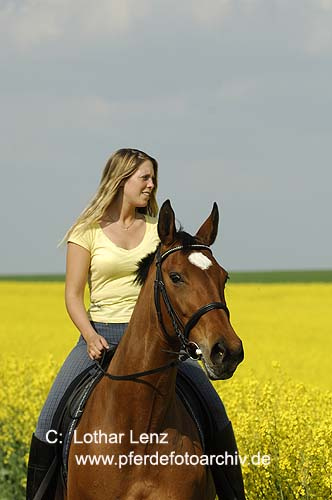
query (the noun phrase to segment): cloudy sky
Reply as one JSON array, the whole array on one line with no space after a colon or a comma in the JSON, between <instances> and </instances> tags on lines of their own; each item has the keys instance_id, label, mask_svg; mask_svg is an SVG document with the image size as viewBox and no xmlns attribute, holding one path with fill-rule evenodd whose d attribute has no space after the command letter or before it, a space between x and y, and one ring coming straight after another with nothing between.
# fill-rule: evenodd
<instances>
[{"instance_id":1,"label":"cloudy sky","mask_svg":"<svg viewBox=\"0 0 332 500\"><path fill-rule=\"evenodd\" d=\"M213 201L217 201L221 212L220 232L214 247L218 258L228 270L332 268L331 194L332 188L331 149L332 133L332 0L153 0L0 0L1 126L1 257L0 274L64 272L65 250L57 248L57 243L96 190L104 164L111 153L121 147L137 147L157 158L160 166L159 204L170 197L178 218L189 232L195 231L211 210Z\"/></svg>"}]
</instances>

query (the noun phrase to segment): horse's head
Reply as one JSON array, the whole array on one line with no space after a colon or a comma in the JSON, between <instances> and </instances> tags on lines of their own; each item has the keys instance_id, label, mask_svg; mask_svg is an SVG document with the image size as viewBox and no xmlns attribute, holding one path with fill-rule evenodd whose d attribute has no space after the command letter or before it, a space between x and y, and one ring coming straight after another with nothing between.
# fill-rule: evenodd
<instances>
[{"instance_id":1,"label":"horse's head","mask_svg":"<svg viewBox=\"0 0 332 500\"><path fill-rule=\"evenodd\" d=\"M216 261L209 248L215 240L217 234L219 217L216 202L211 213L194 237L182 231L177 231L175 225L175 216L168 199L163 205L159 213L158 230L161 246L156 255L157 269L157 280L164 282L166 294L160 287L155 293L156 302L160 306L163 328L170 335L174 337L177 323L184 334L185 341L191 341L197 344L202 354L202 359L210 379L226 379L232 376L238 364L242 361L244 356L242 343L231 325L224 295L225 284L228 277L227 273ZM158 277L158 257L160 262L159 267L161 273Z\"/></svg>"}]
</instances>

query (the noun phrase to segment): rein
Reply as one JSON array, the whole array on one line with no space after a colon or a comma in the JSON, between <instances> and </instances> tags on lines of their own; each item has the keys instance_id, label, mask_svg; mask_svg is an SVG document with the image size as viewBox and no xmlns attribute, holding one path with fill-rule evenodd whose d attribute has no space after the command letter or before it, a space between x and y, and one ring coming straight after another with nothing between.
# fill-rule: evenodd
<instances>
[{"instance_id":1,"label":"rein","mask_svg":"<svg viewBox=\"0 0 332 500\"><path fill-rule=\"evenodd\" d=\"M157 368L146 371L133 373L131 374L120 376L122 375L114 375L107 372L102 367L99 361L95 360L95 362L99 370L102 371L103 375L111 379L112 380L132 380L146 376L163 371L179 364L181 360L176 360L169 363L161 366Z\"/></svg>"},{"instance_id":2,"label":"rein","mask_svg":"<svg viewBox=\"0 0 332 500\"><path fill-rule=\"evenodd\" d=\"M162 262L171 254L186 248L205 249L212 253L209 246L201 244L194 244L186 246L178 246L170 249L161 254L161 244L158 245L156 256L156 278L154 284L154 300L158 319L164 334L168 340L174 337L167 332L163 321L160 303L160 297L162 297L173 326L175 333L181 344L181 351L173 351L163 350L170 354L176 355L178 359L156 368L142 372L138 372L126 375L114 375L104 370L99 361L95 360L96 367L107 377L112 380L132 380L160 372L164 371L177 365L189 358L196 360L201 359L202 353L197 343L189 340L189 336L192 329L198 322L202 316L212 310L221 309L225 311L229 320L230 314L226 304L219 302L212 302L203 306L191 316L185 326L181 321L173 306L168 296L163 278L161 266Z\"/></svg>"}]
</instances>

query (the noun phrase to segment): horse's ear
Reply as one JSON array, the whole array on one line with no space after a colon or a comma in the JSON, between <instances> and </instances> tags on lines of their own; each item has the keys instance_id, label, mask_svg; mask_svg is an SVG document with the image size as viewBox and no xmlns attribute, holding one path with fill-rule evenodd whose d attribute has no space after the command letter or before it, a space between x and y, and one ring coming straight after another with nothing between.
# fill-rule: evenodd
<instances>
[{"instance_id":1,"label":"horse's ear","mask_svg":"<svg viewBox=\"0 0 332 500\"><path fill-rule=\"evenodd\" d=\"M213 244L216 238L218 230L219 216L218 205L214 202L212 211L209 216L199 229L196 234L197 239L198 239L204 244L209 246Z\"/></svg>"},{"instance_id":2,"label":"horse's ear","mask_svg":"<svg viewBox=\"0 0 332 500\"><path fill-rule=\"evenodd\" d=\"M158 228L158 234L160 239L162 243L166 245L170 245L175 239L176 228L175 225L175 215L169 200L166 200L163 204L161 208L159 213Z\"/></svg>"}]
</instances>

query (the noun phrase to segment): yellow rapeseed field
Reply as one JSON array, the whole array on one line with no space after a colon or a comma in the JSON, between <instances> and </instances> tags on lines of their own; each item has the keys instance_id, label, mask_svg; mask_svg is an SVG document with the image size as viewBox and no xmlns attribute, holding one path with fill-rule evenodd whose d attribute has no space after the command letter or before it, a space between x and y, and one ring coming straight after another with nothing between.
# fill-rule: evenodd
<instances>
[{"instance_id":1,"label":"yellow rapeseed field","mask_svg":"<svg viewBox=\"0 0 332 500\"><path fill-rule=\"evenodd\" d=\"M327 500L332 498L332 382L330 369L332 301L332 284L228 284L226 294L233 325L244 343L245 359L231 380L218 382L215 385L225 404L236 433L241 457L246 460L243 470L248 500L289 500L294 499ZM77 338L77 334L66 314L63 302L63 283L50 283L0 282L1 331L0 372L1 377L0 396L0 500L24 499L25 469L30 438L41 406L60 364ZM267 456L271 460L268 465L258 464L258 454Z\"/></svg>"}]
</instances>

